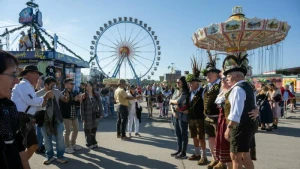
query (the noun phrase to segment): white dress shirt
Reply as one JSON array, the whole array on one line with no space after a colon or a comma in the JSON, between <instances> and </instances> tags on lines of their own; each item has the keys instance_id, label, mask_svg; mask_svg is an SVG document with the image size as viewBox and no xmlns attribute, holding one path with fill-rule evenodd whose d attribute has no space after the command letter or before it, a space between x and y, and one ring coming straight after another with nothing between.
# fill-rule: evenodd
<instances>
[{"instance_id":1,"label":"white dress shirt","mask_svg":"<svg viewBox=\"0 0 300 169\"><path fill-rule=\"evenodd\" d=\"M195 96L195 95L201 88L201 86L199 86L196 90L191 92L190 99L190 101L192 101L194 96Z\"/></svg>"},{"instance_id":2,"label":"white dress shirt","mask_svg":"<svg viewBox=\"0 0 300 169\"><path fill-rule=\"evenodd\" d=\"M246 99L246 94L245 90L238 86L235 86L243 82L245 82L245 80L241 80L231 87L231 91L228 97L229 101L231 105L230 109L230 113L228 117L228 120L233 121L239 123L244 109L244 103Z\"/></svg>"},{"instance_id":3,"label":"white dress shirt","mask_svg":"<svg viewBox=\"0 0 300 169\"><path fill-rule=\"evenodd\" d=\"M31 106L27 113L33 115L35 114L37 106L42 106L42 104L44 100L42 97L37 97L33 86L32 86L30 82L25 79L24 79L18 84L14 86L11 99L15 103L18 111L21 112L25 112L28 106Z\"/></svg>"}]
</instances>

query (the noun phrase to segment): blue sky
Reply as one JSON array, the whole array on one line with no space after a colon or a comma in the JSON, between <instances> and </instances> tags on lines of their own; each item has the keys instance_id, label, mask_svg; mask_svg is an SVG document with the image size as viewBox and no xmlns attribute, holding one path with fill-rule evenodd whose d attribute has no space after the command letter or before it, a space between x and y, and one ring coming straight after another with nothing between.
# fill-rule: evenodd
<instances>
[{"instance_id":1,"label":"blue sky","mask_svg":"<svg viewBox=\"0 0 300 169\"><path fill-rule=\"evenodd\" d=\"M155 31L161 46L162 58L158 69L153 78L158 80L158 76L170 71L167 67L174 63L175 67L183 71L190 70L190 57L199 53L193 44L191 38L192 34L198 29L207 26L213 23L225 22L232 13L231 11L234 6L243 6L243 12L247 18L252 18L256 17L264 19L271 18L276 18L281 21L287 21L291 26L289 33L283 44L284 54L284 60L283 67L293 67L300 66L300 63L297 58L300 45L300 24L299 20L300 12L300 0L294 0L215 0L216 1L205 0L110 0L37 0L40 10L43 14L44 28L52 32L56 32L60 36L88 50L89 50L92 39L99 27L106 23L114 18L126 16L136 18L145 22ZM25 6L26 0L0 0L0 27L12 24L18 23L18 14ZM60 39L66 45L86 60L90 57L89 52ZM0 28L0 34L4 30Z\"/></svg>"}]
</instances>

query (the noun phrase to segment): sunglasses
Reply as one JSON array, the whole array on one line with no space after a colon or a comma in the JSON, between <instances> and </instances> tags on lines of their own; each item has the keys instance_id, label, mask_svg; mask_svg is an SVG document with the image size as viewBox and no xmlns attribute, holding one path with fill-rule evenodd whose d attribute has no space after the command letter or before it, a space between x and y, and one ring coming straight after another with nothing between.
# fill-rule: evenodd
<instances>
[{"instance_id":1,"label":"sunglasses","mask_svg":"<svg viewBox=\"0 0 300 169\"><path fill-rule=\"evenodd\" d=\"M226 77L221 77L222 82L223 81L226 80Z\"/></svg>"},{"instance_id":2,"label":"sunglasses","mask_svg":"<svg viewBox=\"0 0 300 169\"><path fill-rule=\"evenodd\" d=\"M75 83L74 83L70 83L68 84L75 85Z\"/></svg>"},{"instance_id":3,"label":"sunglasses","mask_svg":"<svg viewBox=\"0 0 300 169\"><path fill-rule=\"evenodd\" d=\"M181 82L178 82L180 81L176 82L178 84Z\"/></svg>"}]
</instances>

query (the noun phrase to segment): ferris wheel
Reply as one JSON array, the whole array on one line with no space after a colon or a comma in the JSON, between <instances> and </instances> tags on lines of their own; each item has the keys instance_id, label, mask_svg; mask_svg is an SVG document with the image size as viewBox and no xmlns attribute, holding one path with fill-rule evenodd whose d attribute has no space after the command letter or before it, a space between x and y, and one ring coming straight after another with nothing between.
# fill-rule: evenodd
<instances>
[{"instance_id":1,"label":"ferris wheel","mask_svg":"<svg viewBox=\"0 0 300 169\"><path fill-rule=\"evenodd\" d=\"M134 19L131 17L119 17L118 19L114 19L106 23L96 31L96 34L91 42L92 46L90 47L91 51L91 59L96 59L96 62L101 72L108 77L115 78L136 79L138 84L142 77L153 75L159 65L160 57L161 53L158 39L151 27L149 27L145 22L144 24L142 20Z\"/></svg>"}]
</instances>

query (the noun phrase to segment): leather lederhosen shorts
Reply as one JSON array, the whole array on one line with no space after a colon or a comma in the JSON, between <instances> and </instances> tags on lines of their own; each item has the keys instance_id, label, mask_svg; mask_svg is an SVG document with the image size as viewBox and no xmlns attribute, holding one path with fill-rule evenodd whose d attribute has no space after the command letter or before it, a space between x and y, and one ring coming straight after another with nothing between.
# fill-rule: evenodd
<instances>
[{"instance_id":1,"label":"leather lederhosen shorts","mask_svg":"<svg viewBox=\"0 0 300 169\"><path fill-rule=\"evenodd\" d=\"M26 149L33 145L38 144L38 142L35 130L35 126L33 122L32 123L33 116L29 114L27 114L23 112L19 112L19 116L20 128L21 133L23 137L22 143ZM19 142L18 144L20 144Z\"/></svg>"},{"instance_id":2,"label":"leather lederhosen shorts","mask_svg":"<svg viewBox=\"0 0 300 169\"><path fill-rule=\"evenodd\" d=\"M191 138L204 139L205 139L205 134L204 123L204 119L190 119L188 123L190 134Z\"/></svg>"}]
</instances>

